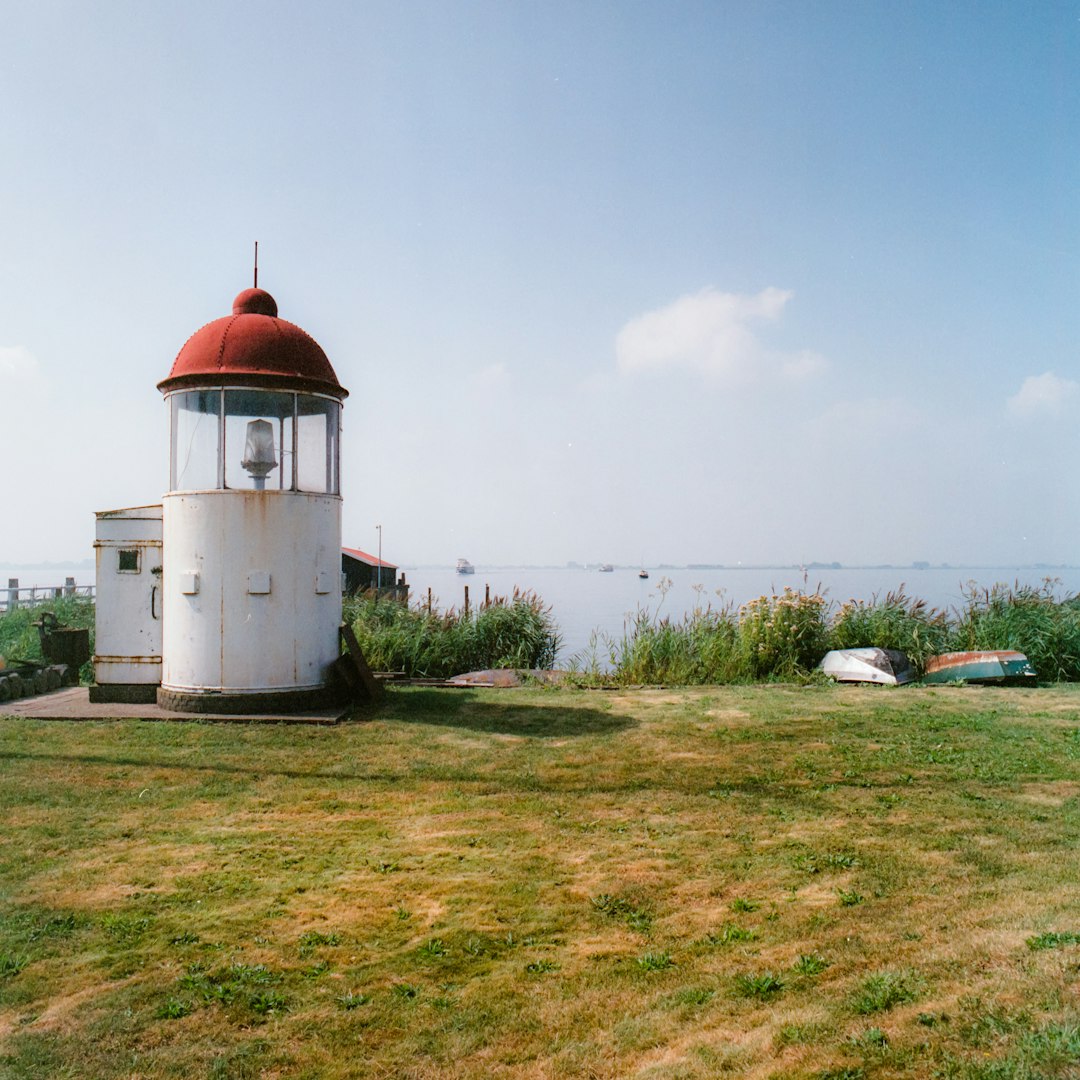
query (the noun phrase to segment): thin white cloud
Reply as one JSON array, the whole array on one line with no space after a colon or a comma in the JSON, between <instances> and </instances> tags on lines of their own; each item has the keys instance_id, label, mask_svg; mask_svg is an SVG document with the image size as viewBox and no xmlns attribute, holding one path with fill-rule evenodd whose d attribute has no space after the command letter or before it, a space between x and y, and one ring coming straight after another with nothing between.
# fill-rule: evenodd
<instances>
[{"instance_id":1,"label":"thin white cloud","mask_svg":"<svg viewBox=\"0 0 1080 1080\"><path fill-rule=\"evenodd\" d=\"M0 346L0 388L13 388L29 386L39 380L39 366L36 358L31 351L23 346Z\"/></svg>"},{"instance_id":2,"label":"thin white cloud","mask_svg":"<svg viewBox=\"0 0 1080 1080\"><path fill-rule=\"evenodd\" d=\"M619 371L628 374L682 367L731 382L746 382L768 372L792 379L803 379L820 373L827 365L823 357L808 350L788 353L768 350L752 328L755 323L776 321L794 293L771 286L754 295L721 292L711 287L683 297L662 308L642 314L626 323L616 337L615 349Z\"/></svg>"},{"instance_id":3,"label":"thin white cloud","mask_svg":"<svg viewBox=\"0 0 1080 1080\"><path fill-rule=\"evenodd\" d=\"M494 392L506 386L510 380L510 376L505 364L496 362L485 367L472 375L472 383L475 389L481 391Z\"/></svg>"},{"instance_id":4,"label":"thin white cloud","mask_svg":"<svg viewBox=\"0 0 1080 1080\"><path fill-rule=\"evenodd\" d=\"M1022 419L1029 419L1059 415L1067 403L1077 396L1080 385L1075 381L1059 377L1052 372L1047 372L1041 375L1027 377L1016 394L1008 399L1007 408L1011 414Z\"/></svg>"}]
</instances>

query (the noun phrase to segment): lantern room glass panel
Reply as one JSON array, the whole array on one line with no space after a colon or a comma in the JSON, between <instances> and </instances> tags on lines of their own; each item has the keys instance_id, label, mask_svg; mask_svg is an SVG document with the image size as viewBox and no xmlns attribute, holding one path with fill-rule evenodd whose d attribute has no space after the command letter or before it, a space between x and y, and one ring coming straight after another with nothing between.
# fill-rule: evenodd
<instances>
[{"instance_id":1,"label":"lantern room glass panel","mask_svg":"<svg viewBox=\"0 0 1080 1080\"><path fill-rule=\"evenodd\" d=\"M241 490L292 490L294 485L294 424L295 394L252 389L225 390L224 407L224 479L226 488Z\"/></svg>"},{"instance_id":2,"label":"lantern room glass panel","mask_svg":"<svg viewBox=\"0 0 1080 1080\"><path fill-rule=\"evenodd\" d=\"M170 490L199 490L214 489L221 486L219 468L219 449L221 398L221 390L193 390L170 395L171 420Z\"/></svg>"},{"instance_id":3,"label":"lantern room glass panel","mask_svg":"<svg viewBox=\"0 0 1080 1080\"><path fill-rule=\"evenodd\" d=\"M300 394L297 399L297 488L304 492L338 494L340 403L326 398Z\"/></svg>"}]
</instances>

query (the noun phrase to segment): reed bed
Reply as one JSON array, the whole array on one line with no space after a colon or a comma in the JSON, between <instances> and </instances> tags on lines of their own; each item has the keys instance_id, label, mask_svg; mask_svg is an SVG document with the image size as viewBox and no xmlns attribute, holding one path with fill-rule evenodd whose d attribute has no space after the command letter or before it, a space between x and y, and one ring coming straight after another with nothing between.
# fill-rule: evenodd
<instances>
[{"instance_id":1,"label":"reed bed","mask_svg":"<svg viewBox=\"0 0 1080 1080\"><path fill-rule=\"evenodd\" d=\"M582 682L627 685L715 685L808 679L828 649L874 646L904 651L921 673L928 658L941 652L983 649L1016 649L1026 654L1043 682L1080 681L1080 597L1060 595L1060 583L1050 577L1039 586L997 584L983 589L969 583L960 607L945 612L900 589L868 600L850 599L835 605L819 588L759 596L737 609L721 595L712 601L700 590L695 609L679 617L662 613L670 582L661 579L656 609L643 608L629 616L619 637L595 632L587 649L566 659L560 658L561 636L553 611L535 592L519 591L467 610L403 604L394 599L367 594L344 598L343 619L351 625L373 669L406 673L410 677L443 678L483 668L548 669L562 662ZM62 598L41 607L17 609L0 617L0 657L41 660L35 622L45 610L53 611L63 625L90 627L93 648L94 603L84 598ZM93 678L89 665L81 672L85 682Z\"/></svg>"},{"instance_id":2,"label":"reed bed","mask_svg":"<svg viewBox=\"0 0 1080 1080\"><path fill-rule=\"evenodd\" d=\"M343 619L351 625L370 665L376 670L402 672L411 677L444 678L469 671L493 668L549 669L554 666L561 640L550 608L534 593L515 590L511 597L498 597L475 608L440 611L437 607L409 606L394 599L367 594L345 598Z\"/></svg>"},{"instance_id":3,"label":"reed bed","mask_svg":"<svg viewBox=\"0 0 1080 1080\"><path fill-rule=\"evenodd\" d=\"M901 650L921 674L929 657L943 652L984 649L1015 649L1026 653L1043 682L1080 681L1080 597L1058 597L1058 582L1049 578L1039 587L999 584L981 590L972 585L965 590L963 605L950 612L935 609L901 589L867 601L851 599L834 608L819 589L803 592L788 588L781 594L763 595L735 610L721 598L718 607L702 602L680 620L659 614L667 592L662 581L659 610L640 609L629 618L619 640L595 633L588 648L570 659L570 666L584 682L610 681L623 685L700 685L813 679L815 666L829 649L873 647Z\"/></svg>"}]
</instances>

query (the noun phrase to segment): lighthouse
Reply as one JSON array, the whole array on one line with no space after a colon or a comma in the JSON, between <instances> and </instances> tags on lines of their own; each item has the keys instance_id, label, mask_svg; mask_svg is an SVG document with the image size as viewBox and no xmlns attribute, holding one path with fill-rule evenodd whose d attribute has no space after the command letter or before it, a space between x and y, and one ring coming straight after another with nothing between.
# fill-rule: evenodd
<instances>
[{"instance_id":1,"label":"lighthouse","mask_svg":"<svg viewBox=\"0 0 1080 1080\"><path fill-rule=\"evenodd\" d=\"M280 318L274 297L253 287L236 296L231 314L203 326L183 345L167 377L158 384L168 408L170 436L169 485L161 506L162 551L160 581L160 707L176 711L246 713L290 712L327 705L335 700L328 670L338 656L341 609L341 536L340 437L342 404L347 394L322 348L301 328Z\"/></svg>"}]
</instances>

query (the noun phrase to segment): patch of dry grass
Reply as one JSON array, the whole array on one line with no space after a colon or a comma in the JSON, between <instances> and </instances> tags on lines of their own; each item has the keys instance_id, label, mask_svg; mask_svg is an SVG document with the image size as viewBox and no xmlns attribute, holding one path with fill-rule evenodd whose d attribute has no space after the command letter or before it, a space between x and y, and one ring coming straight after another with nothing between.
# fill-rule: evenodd
<instances>
[{"instance_id":1,"label":"patch of dry grass","mask_svg":"<svg viewBox=\"0 0 1080 1080\"><path fill-rule=\"evenodd\" d=\"M1080 692L1070 687L1031 690L802 688L779 686L611 694L544 690L452 692L396 689L376 720L327 729L0 721L0 1073L14 1077L581 1077L847 1076L1060 1077L1077 1035L1080 911L1074 846L1080 817ZM1061 935L1037 951L1027 941L1050 930Z\"/></svg>"}]
</instances>

